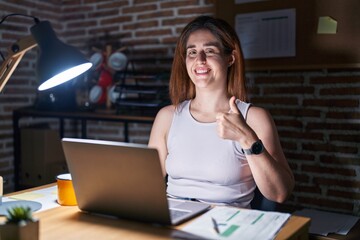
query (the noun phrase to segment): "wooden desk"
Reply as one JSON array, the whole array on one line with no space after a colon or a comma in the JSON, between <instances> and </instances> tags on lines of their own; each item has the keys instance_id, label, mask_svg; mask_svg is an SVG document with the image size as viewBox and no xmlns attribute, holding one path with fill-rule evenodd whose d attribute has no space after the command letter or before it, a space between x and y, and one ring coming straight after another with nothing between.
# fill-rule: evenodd
<instances>
[{"instance_id":1,"label":"wooden desk","mask_svg":"<svg viewBox=\"0 0 360 240\"><path fill-rule=\"evenodd\" d=\"M14 168L15 190L20 190L19 182L20 176L21 152L21 148L20 119L27 117L42 118L54 118L59 120L59 136L62 138L64 135L64 120L66 119L77 120L81 121L81 138L87 138L87 121L101 121L120 122L124 124L124 136L125 142L129 142L129 130L128 123L143 123L152 124L155 118L155 115L151 116L142 116L133 114L126 114L128 115L101 112L79 111L45 111L37 110L32 107L23 107L25 108L20 108L13 111L13 126L14 148Z\"/></svg>"},{"instance_id":2,"label":"wooden desk","mask_svg":"<svg viewBox=\"0 0 360 240\"><path fill-rule=\"evenodd\" d=\"M68 239L66 240L79 239L105 239L109 240L114 239L144 239L151 240L179 238L196 239L200 239L180 230L184 224L175 228L154 226L149 224L123 220L107 218L83 213L76 207L60 207L41 212L35 214L40 220L40 239L45 240ZM308 230L311 219L296 216L292 216L286 224L280 231L275 239L308 240Z\"/></svg>"},{"instance_id":3,"label":"wooden desk","mask_svg":"<svg viewBox=\"0 0 360 240\"><path fill-rule=\"evenodd\" d=\"M169 239L201 239L197 236L194 236L181 230L187 223L174 227L162 227L133 221L123 220L87 214L80 211L77 206L59 206L45 211L33 213L40 221L40 240L52 240L63 239L72 240L85 239L89 240L94 239L105 239L109 240L116 239L144 239L148 240ZM295 240L305 240L309 239L308 231L311 219L297 216L291 216L289 220L279 232L275 239L280 240L284 239ZM53 186L56 184L49 184L42 186L5 195L8 196L36 190L43 188Z\"/></svg>"}]
</instances>

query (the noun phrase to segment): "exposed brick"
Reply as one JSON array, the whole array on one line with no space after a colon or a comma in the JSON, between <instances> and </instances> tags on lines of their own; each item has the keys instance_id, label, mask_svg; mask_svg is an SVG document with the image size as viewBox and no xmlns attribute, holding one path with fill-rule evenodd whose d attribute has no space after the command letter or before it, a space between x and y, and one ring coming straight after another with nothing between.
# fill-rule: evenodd
<instances>
[{"instance_id":1,"label":"exposed brick","mask_svg":"<svg viewBox=\"0 0 360 240\"><path fill-rule=\"evenodd\" d=\"M355 192L351 191L347 191L333 190L332 191L331 189L327 191L327 195L341 198L357 200L360 200L360 193Z\"/></svg>"},{"instance_id":2,"label":"exposed brick","mask_svg":"<svg viewBox=\"0 0 360 240\"><path fill-rule=\"evenodd\" d=\"M123 13L126 14L135 13L139 13L149 11L153 11L157 9L157 6L154 4L150 4L148 5L144 5L129 7L124 7L122 10Z\"/></svg>"},{"instance_id":3,"label":"exposed brick","mask_svg":"<svg viewBox=\"0 0 360 240\"><path fill-rule=\"evenodd\" d=\"M152 39L147 39L131 40L125 40L123 41L124 45L131 46L147 45L154 44L158 44L159 42L159 40L155 38L150 38Z\"/></svg>"},{"instance_id":4,"label":"exposed brick","mask_svg":"<svg viewBox=\"0 0 360 240\"><path fill-rule=\"evenodd\" d=\"M303 104L304 106L311 107L327 107L331 108L336 107L346 107L350 108L351 107L355 107L359 106L359 100L355 99L304 99Z\"/></svg>"},{"instance_id":5,"label":"exposed brick","mask_svg":"<svg viewBox=\"0 0 360 240\"><path fill-rule=\"evenodd\" d=\"M349 188L360 188L360 181L352 180L348 180L336 178L328 178L322 177L324 178L316 177L312 181L316 184L330 186L337 186Z\"/></svg>"},{"instance_id":6,"label":"exposed brick","mask_svg":"<svg viewBox=\"0 0 360 240\"><path fill-rule=\"evenodd\" d=\"M104 17L105 19L105 17L114 16L119 14L119 10L117 9L108 9L110 10L102 11L91 12L87 14L89 18L100 18Z\"/></svg>"},{"instance_id":7,"label":"exposed brick","mask_svg":"<svg viewBox=\"0 0 360 240\"><path fill-rule=\"evenodd\" d=\"M303 78L299 76L287 77L278 77L274 76L276 77L259 77L255 78L255 83L256 85L261 84L267 84L271 85L280 84L294 85L299 86L304 82L304 79Z\"/></svg>"},{"instance_id":8,"label":"exposed brick","mask_svg":"<svg viewBox=\"0 0 360 240\"><path fill-rule=\"evenodd\" d=\"M85 27L90 26L96 25L96 21L90 20L86 21L82 21L74 22L68 24L67 27L71 29L76 29L80 28L80 29Z\"/></svg>"},{"instance_id":9,"label":"exposed brick","mask_svg":"<svg viewBox=\"0 0 360 240\"><path fill-rule=\"evenodd\" d=\"M160 29L158 30L149 30L137 31L135 34L135 36L140 37L142 37L147 36L145 37L158 36L167 35L171 34L171 29Z\"/></svg>"},{"instance_id":10,"label":"exposed brick","mask_svg":"<svg viewBox=\"0 0 360 240\"><path fill-rule=\"evenodd\" d=\"M294 97L282 97L278 96L280 97L254 97L252 98L252 102L256 104L262 104L279 105L283 105L281 106L288 105L298 105L298 99Z\"/></svg>"},{"instance_id":11,"label":"exposed brick","mask_svg":"<svg viewBox=\"0 0 360 240\"><path fill-rule=\"evenodd\" d=\"M160 1L156 0L134 0L134 5L144 4L151 3L157 3Z\"/></svg>"},{"instance_id":12,"label":"exposed brick","mask_svg":"<svg viewBox=\"0 0 360 240\"><path fill-rule=\"evenodd\" d=\"M320 194L321 192L321 188L320 190L319 186L308 186L300 185L296 185L294 189L295 191L300 192L311 193Z\"/></svg>"},{"instance_id":13,"label":"exposed brick","mask_svg":"<svg viewBox=\"0 0 360 240\"><path fill-rule=\"evenodd\" d=\"M303 149L309 151L319 151L337 153L344 153L353 154L358 153L358 151L357 147L345 146L338 146L333 144L319 143L303 143L302 146Z\"/></svg>"},{"instance_id":14,"label":"exposed brick","mask_svg":"<svg viewBox=\"0 0 360 240\"><path fill-rule=\"evenodd\" d=\"M276 126L281 127L279 126L284 127L288 127L301 128L303 127L303 123L301 121L293 119L274 119Z\"/></svg>"},{"instance_id":15,"label":"exposed brick","mask_svg":"<svg viewBox=\"0 0 360 240\"><path fill-rule=\"evenodd\" d=\"M360 158L352 157L354 158L342 156L326 155L324 154L319 157L320 158L320 162L330 164L338 164L342 166L356 165L360 165Z\"/></svg>"},{"instance_id":16,"label":"exposed brick","mask_svg":"<svg viewBox=\"0 0 360 240\"><path fill-rule=\"evenodd\" d=\"M351 142L356 142L360 143L360 134L358 133L354 133L352 134L330 134L330 140L333 141ZM360 132L360 124L359 122L357 130L359 130Z\"/></svg>"},{"instance_id":17,"label":"exposed brick","mask_svg":"<svg viewBox=\"0 0 360 240\"><path fill-rule=\"evenodd\" d=\"M355 123L349 123L344 121L342 123L338 121L336 123L320 122L310 122L306 125L306 129L309 130L325 130L323 129L330 130L349 130L351 131L355 129L359 130L359 124Z\"/></svg>"},{"instance_id":18,"label":"exposed brick","mask_svg":"<svg viewBox=\"0 0 360 240\"><path fill-rule=\"evenodd\" d=\"M267 87L265 88L263 93L266 97L267 95L282 94L287 95L290 94L310 94L314 93L314 87L303 87L305 86L297 87L293 87L290 86L286 87Z\"/></svg>"},{"instance_id":19,"label":"exposed brick","mask_svg":"<svg viewBox=\"0 0 360 240\"><path fill-rule=\"evenodd\" d=\"M126 30L134 30L144 28L150 28L157 27L158 25L158 21L154 20L150 21L147 21L139 22L128 24L124 24L123 29Z\"/></svg>"},{"instance_id":20,"label":"exposed brick","mask_svg":"<svg viewBox=\"0 0 360 240\"><path fill-rule=\"evenodd\" d=\"M352 112L345 111L347 112L339 111L331 111L326 114L326 118L341 119L360 119L360 114L359 110L358 112L350 111Z\"/></svg>"},{"instance_id":21,"label":"exposed brick","mask_svg":"<svg viewBox=\"0 0 360 240\"><path fill-rule=\"evenodd\" d=\"M140 13L137 17L137 19L141 20L148 19L158 19L160 17L169 17L174 15L174 12L170 10L165 10L167 11L159 11L147 13L141 14Z\"/></svg>"},{"instance_id":22,"label":"exposed brick","mask_svg":"<svg viewBox=\"0 0 360 240\"><path fill-rule=\"evenodd\" d=\"M192 7L190 8L186 7L188 8L179 9L178 12L179 15L192 14L197 14L199 15L208 13L213 11L213 7L204 7L200 8L198 7L194 8Z\"/></svg>"},{"instance_id":23,"label":"exposed brick","mask_svg":"<svg viewBox=\"0 0 360 240\"><path fill-rule=\"evenodd\" d=\"M115 1L110 1L106 3L102 3L98 1L94 1L97 3L97 9L115 9L125 7L123 6L128 6L129 2L128 0L119 0Z\"/></svg>"},{"instance_id":24,"label":"exposed brick","mask_svg":"<svg viewBox=\"0 0 360 240\"><path fill-rule=\"evenodd\" d=\"M337 88L333 88L334 87L330 88L322 89L319 91L320 95L340 95L360 95L360 87L355 87Z\"/></svg>"},{"instance_id":25,"label":"exposed brick","mask_svg":"<svg viewBox=\"0 0 360 240\"><path fill-rule=\"evenodd\" d=\"M165 37L164 39L163 37L162 43L167 44L172 44L172 45L176 44L177 40L178 42L178 37Z\"/></svg>"},{"instance_id":26,"label":"exposed brick","mask_svg":"<svg viewBox=\"0 0 360 240\"><path fill-rule=\"evenodd\" d=\"M2 12L3 10L3 12L8 14L13 13L19 13L26 14L26 10L21 6L20 5L16 6L11 5L7 4L4 2L0 2L0 8Z\"/></svg>"},{"instance_id":27,"label":"exposed brick","mask_svg":"<svg viewBox=\"0 0 360 240\"><path fill-rule=\"evenodd\" d=\"M307 161L305 162L310 161L314 161L315 159L314 155L303 153L299 153L289 152L285 151L285 154L289 161L290 160L296 160Z\"/></svg>"},{"instance_id":28,"label":"exposed brick","mask_svg":"<svg viewBox=\"0 0 360 240\"><path fill-rule=\"evenodd\" d=\"M64 10L67 7L76 5L79 6L83 1L87 3L88 4L92 3L91 2L91 0L67 0L65 1L59 0L56 1L60 1L61 5L63 8Z\"/></svg>"},{"instance_id":29,"label":"exposed brick","mask_svg":"<svg viewBox=\"0 0 360 240\"><path fill-rule=\"evenodd\" d=\"M304 174L296 174L295 172L294 177L296 181L297 182L304 183L308 183L309 181L309 176Z\"/></svg>"},{"instance_id":30,"label":"exposed brick","mask_svg":"<svg viewBox=\"0 0 360 240\"><path fill-rule=\"evenodd\" d=\"M311 140L323 140L324 138L324 134L319 132L301 132L286 130L279 130L279 135L281 138L285 138L289 139L290 138L294 139ZM281 122L276 122L280 124L276 125L279 127L284 125L281 125Z\"/></svg>"},{"instance_id":31,"label":"exposed brick","mask_svg":"<svg viewBox=\"0 0 360 240\"><path fill-rule=\"evenodd\" d=\"M287 141L283 142L282 140L281 145L282 145L284 149L286 149L290 151L291 150L297 150L297 144L294 140L294 142Z\"/></svg>"},{"instance_id":32,"label":"exposed brick","mask_svg":"<svg viewBox=\"0 0 360 240\"><path fill-rule=\"evenodd\" d=\"M177 18L165 19L161 21L163 26L168 26L183 25L189 23L192 19L193 21L194 17L180 17L182 18Z\"/></svg>"},{"instance_id":33,"label":"exposed brick","mask_svg":"<svg viewBox=\"0 0 360 240\"><path fill-rule=\"evenodd\" d=\"M329 76L325 77L318 77L310 79L310 84L322 84L320 85L329 84L348 84L359 83L360 81L360 77L358 76L350 76L332 77Z\"/></svg>"},{"instance_id":34,"label":"exposed brick","mask_svg":"<svg viewBox=\"0 0 360 240\"><path fill-rule=\"evenodd\" d=\"M106 27L102 27L92 28L88 30L88 33L92 35L103 35L108 33L115 32L119 30L119 27L117 26L110 26Z\"/></svg>"},{"instance_id":35,"label":"exposed brick","mask_svg":"<svg viewBox=\"0 0 360 240\"><path fill-rule=\"evenodd\" d=\"M333 211L337 211L339 212L343 211L352 212L353 208L353 204L348 202L337 201L335 200L331 200L327 198L323 198L305 197L298 197L297 201L307 205L317 206L321 208L330 208L335 210Z\"/></svg>"},{"instance_id":36,"label":"exposed brick","mask_svg":"<svg viewBox=\"0 0 360 240\"><path fill-rule=\"evenodd\" d=\"M176 8L184 6L198 5L199 4L199 0L194 0L178 1L174 0L174 1L161 2L160 7L163 8Z\"/></svg>"},{"instance_id":37,"label":"exposed brick","mask_svg":"<svg viewBox=\"0 0 360 240\"><path fill-rule=\"evenodd\" d=\"M326 174L330 174L334 176L336 175L351 176L356 176L356 171L353 169L340 168L328 167L316 165L303 164L301 167L301 169L303 172L316 173Z\"/></svg>"},{"instance_id":38,"label":"exposed brick","mask_svg":"<svg viewBox=\"0 0 360 240\"><path fill-rule=\"evenodd\" d=\"M129 16L115 16L113 17L104 19L100 21L100 25L104 25L105 26L109 24L120 23L124 24L125 23L130 22L132 18Z\"/></svg>"}]
</instances>

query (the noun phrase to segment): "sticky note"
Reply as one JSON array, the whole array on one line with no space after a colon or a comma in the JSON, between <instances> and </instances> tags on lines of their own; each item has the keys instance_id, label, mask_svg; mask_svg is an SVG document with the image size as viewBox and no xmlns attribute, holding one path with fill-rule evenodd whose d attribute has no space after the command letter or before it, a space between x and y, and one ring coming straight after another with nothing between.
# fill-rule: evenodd
<instances>
[{"instance_id":1,"label":"sticky note","mask_svg":"<svg viewBox=\"0 0 360 240\"><path fill-rule=\"evenodd\" d=\"M318 27L317 32L319 34L336 34L337 32L337 21L329 16L321 16L323 17L319 17L318 23Z\"/></svg>"}]
</instances>

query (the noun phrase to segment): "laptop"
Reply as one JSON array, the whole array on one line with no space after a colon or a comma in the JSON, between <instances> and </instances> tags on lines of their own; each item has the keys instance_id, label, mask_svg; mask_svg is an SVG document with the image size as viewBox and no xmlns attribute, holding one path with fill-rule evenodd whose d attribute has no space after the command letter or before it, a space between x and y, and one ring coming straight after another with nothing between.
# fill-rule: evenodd
<instances>
[{"instance_id":1,"label":"laptop","mask_svg":"<svg viewBox=\"0 0 360 240\"><path fill-rule=\"evenodd\" d=\"M210 205L205 203L168 198L166 192L166 184L162 172L158 153L156 149L150 148L146 145L142 144L127 143L111 141L71 138L62 138L62 144L66 160L72 179L77 202L79 209L85 212L118 217L133 220L154 223L164 225L177 225L209 209Z\"/></svg>"}]
</instances>

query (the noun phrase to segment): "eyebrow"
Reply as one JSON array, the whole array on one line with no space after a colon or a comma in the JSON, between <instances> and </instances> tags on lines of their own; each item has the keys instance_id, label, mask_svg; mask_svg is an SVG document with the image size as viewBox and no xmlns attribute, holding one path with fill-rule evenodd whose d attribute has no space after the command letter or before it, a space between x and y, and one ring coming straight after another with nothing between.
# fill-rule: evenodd
<instances>
[{"instance_id":1,"label":"eyebrow","mask_svg":"<svg viewBox=\"0 0 360 240\"><path fill-rule=\"evenodd\" d=\"M215 42L208 42L203 45L203 46L207 47L208 46L212 46L216 47L220 49L221 48L221 44L220 46L219 42L213 41ZM185 48L187 49L194 48L197 46L193 45L190 45Z\"/></svg>"}]
</instances>

